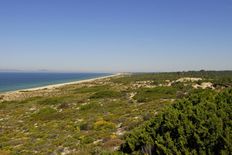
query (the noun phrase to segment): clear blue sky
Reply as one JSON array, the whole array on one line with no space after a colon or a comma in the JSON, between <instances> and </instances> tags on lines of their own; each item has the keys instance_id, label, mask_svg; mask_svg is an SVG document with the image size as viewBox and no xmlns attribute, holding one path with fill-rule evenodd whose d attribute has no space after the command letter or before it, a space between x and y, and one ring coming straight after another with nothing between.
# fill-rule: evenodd
<instances>
[{"instance_id":1,"label":"clear blue sky","mask_svg":"<svg viewBox=\"0 0 232 155\"><path fill-rule=\"evenodd\" d=\"M0 70L7 69L25 70L28 71L44 69L54 71L83 71L102 72L143 71L166 71L207 69L214 70L232 69L232 0L0 0Z\"/></svg>"}]
</instances>

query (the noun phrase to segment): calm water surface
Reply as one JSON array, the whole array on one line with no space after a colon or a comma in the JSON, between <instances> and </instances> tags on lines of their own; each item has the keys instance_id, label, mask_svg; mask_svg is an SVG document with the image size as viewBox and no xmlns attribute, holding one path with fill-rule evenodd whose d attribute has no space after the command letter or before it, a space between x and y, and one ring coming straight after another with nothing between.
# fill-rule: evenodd
<instances>
[{"instance_id":1,"label":"calm water surface","mask_svg":"<svg viewBox=\"0 0 232 155\"><path fill-rule=\"evenodd\" d=\"M12 91L22 89L32 88L37 87L44 86L52 84L56 84L68 82L83 80L88 79L105 76L110 75L112 74L107 73L12 73L0 72L0 92Z\"/></svg>"}]
</instances>

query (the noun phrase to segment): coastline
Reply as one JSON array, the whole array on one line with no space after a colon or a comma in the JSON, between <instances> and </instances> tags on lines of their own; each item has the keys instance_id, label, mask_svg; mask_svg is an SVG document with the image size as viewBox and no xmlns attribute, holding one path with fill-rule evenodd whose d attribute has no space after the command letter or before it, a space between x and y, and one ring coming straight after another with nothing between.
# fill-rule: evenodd
<instances>
[{"instance_id":1,"label":"coastline","mask_svg":"<svg viewBox=\"0 0 232 155\"><path fill-rule=\"evenodd\" d=\"M25 92L42 90L47 89L45 90L50 90L64 86L76 84L86 83L89 82L93 82L93 81L105 79L118 76L123 75L122 73L117 73L115 74L114 74L106 76L99 77L88 79L83 80L79 80L75 81L62 83L56 84L54 84L43 86L31 88L22 89L11 91L4 92L0 92L0 95L8 95L18 93Z\"/></svg>"}]
</instances>

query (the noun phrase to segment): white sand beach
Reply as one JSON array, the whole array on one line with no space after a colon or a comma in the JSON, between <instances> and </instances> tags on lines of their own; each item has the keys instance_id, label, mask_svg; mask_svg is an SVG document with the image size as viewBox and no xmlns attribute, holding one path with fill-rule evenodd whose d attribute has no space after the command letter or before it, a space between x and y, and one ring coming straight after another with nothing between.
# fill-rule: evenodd
<instances>
[{"instance_id":1,"label":"white sand beach","mask_svg":"<svg viewBox=\"0 0 232 155\"><path fill-rule=\"evenodd\" d=\"M16 92L27 91L32 91L46 89L51 89L64 86L68 85L77 84L89 82L94 82L92 81L99 80L109 78L117 76L122 75L122 73L119 73L115 74L107 76L100 77L83 80L80 80L76 81L63 83L48 85L39 87L24 89L17 90L15 91L11 91L0 93L1 94L7 94Z\"/></svg>"}]
</instances>

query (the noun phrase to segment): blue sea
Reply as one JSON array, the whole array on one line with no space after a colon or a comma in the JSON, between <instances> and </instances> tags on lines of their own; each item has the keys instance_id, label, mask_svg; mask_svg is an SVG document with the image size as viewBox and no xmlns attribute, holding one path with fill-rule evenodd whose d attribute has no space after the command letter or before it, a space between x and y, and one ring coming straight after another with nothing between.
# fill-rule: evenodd
<instances>
[{"instance_id":1,"label":"blue sea","mask_svg":"<svg viewBox=\"0 0 232 155\"><path fill-rule=\"evenodd\" d=\"M83 80L95 78L110 75L112 74L107 73L30 73L8 72L0 72L0 92L4 92L17 90L24 89L39 87L48 85L52 84L56 84L69 82Z\"/></svg>"}]
</instances>

